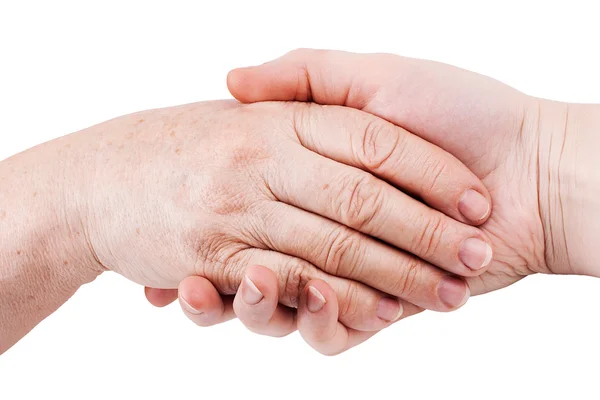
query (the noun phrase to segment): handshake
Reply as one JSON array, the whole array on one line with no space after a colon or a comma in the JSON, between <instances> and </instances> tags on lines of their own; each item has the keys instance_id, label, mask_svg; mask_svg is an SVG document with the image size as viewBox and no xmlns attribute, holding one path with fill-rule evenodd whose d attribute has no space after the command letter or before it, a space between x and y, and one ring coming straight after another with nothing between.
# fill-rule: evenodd
<instances>
[{"instance_id":1,"label":"handshake","mask_svg":"<svg viewBox=\"0 0 600 400\"><path fill-rule=\"evenodd\" d=\"M439 63L384 54L363 55L332 51L298 50L261 66L234 70L228 76L228 88L238 101L215 101L142 112L121 117L30 149L0 163L0 176L4 187L0 194L0 354L66 301L81 286L109 269L145 286L147 299L157 307L179 300L185 314L198 325L209 326L237 317L254 333L281 337L298 329L308 344L323 354L338 354L362 342L393 323L427 309L452 312L472 296L503 288L533 273L600 275L595 237L600 233L600 174L594 161L600 140L600 113L596 105L567 104L530 97L490 78Z\"/></svg>"}]
</instances>

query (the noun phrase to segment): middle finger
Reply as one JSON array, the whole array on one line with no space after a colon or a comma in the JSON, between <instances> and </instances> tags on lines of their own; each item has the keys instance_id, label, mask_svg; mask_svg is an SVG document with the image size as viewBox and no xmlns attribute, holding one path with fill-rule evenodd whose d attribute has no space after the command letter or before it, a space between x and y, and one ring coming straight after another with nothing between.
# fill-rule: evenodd
<instances>
[{"instance_id":1,"label":"middle finger","mask_svg":"<svg viewBox=\"0 0 600 400\"><path fill-rule=\"evenodd\" d=\"M266 246L278 252L291 255L307 261L329 274L360 282L386 293L399 297L418 306L439 311L448 311L458 308L468 299L469 293L467 285L461 280L410 254L406 253L328 219L280 202L268 204L259 214L257 224L262 224L262 230L265 234L260 238Z\"/></svg>"}]
</instances>

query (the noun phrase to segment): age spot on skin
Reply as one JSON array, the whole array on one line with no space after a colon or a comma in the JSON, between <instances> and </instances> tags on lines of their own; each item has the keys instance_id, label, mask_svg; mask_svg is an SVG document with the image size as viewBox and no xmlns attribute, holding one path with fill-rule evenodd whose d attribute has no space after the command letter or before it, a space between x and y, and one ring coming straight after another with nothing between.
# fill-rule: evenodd
<instances>
[{"instance_id":1,"label":"age spot on skin","mask_svg":"<svg viewBox=\"0 0 600 400\"><path fill-rule=\"evenodd\" d=\"M140 228L136 228L136 234L139 235L140 235L140 231L141 233Z\"/></svg>"},{"instance_id":2,"label":"age spot on skin","mask_svg":"<svg viewBox=\"0 0 600 400\"><path fill-rule=\"evenodd\" d=\"M0 219L4 219L6 217L6 213L5 211L1 211L0 214Z\"/></svg>"},{"instance_id":3,"label":"age spot on skin","mask_svg":"<svg viewBox=\"0 0 600 400\"><path fill-rule=\"evenodd\" d=\"M35 192L33 193L33 197L37 197L37 194L39 193Z\"/></svg>"},{"instance_id":4,"label":"age spot on skin","mask_svg":"<svg viewBox=\"0 0 600 400\"><path fill-rule=\"evenodd\" d=\"M17 255L21 255L22 254L22 250L17 250Z\"/></svg>"},{"instance_id":5,"label":"age spot on skin","mask_svg":"<svg viewBox=\"0 0 600 400\"><path fill-rule=\"evenodd\" d=\"M175 153L179 155L181 153L181 149L180 148L176 148L175 151Z\"/></svg>"}]
</instances>

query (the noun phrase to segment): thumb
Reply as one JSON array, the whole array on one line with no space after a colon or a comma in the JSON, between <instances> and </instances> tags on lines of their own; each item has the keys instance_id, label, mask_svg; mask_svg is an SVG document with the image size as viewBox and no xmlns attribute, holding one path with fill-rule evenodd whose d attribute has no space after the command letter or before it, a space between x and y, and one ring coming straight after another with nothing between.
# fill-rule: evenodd
<instances>
[{"instance_id":1,"label":"thumb","mask_svg":"<svg viewBox=\"0 0 600 400\"><path fill-rule=\"evenodd\" d=\"M227 83L230 93L239 101L247 103L262 101L313 101L320 104L341 105L357 108L362 108L360 102L374 94L378 87L372 84L370 93L362 93L358 96L349 99L348 96L352 81L357 71L351 68L346 68L349 62L359 62L365 55L338 51L303 49L299 49L288 53L277 59L258 66L234 69L227 75Z\"/></svg>"}]
</instances>

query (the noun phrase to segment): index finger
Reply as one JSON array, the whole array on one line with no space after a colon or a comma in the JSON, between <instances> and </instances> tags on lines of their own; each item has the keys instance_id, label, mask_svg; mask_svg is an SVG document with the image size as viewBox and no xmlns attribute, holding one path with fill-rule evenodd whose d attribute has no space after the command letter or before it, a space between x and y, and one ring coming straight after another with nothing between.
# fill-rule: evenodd
<instances>
[{"instance_id":1,"label":"index finger","mask_svg":"<svg viewBox=\"0 0 600 400\"><path fill-rule=\"evenodd\" d=\"M362 169L421 199L432 207L459 221L476 225L481 224L487 220L491 210L491 201L488 191L476 175L452 155L419 137L378 117L351 109L339 107L313 107L297 107L294 118L294 128L303 146L316 153L339 162Z\"/></svg>"}]
</instances>

